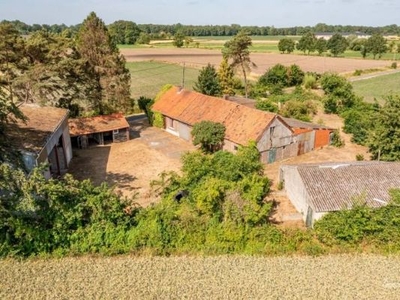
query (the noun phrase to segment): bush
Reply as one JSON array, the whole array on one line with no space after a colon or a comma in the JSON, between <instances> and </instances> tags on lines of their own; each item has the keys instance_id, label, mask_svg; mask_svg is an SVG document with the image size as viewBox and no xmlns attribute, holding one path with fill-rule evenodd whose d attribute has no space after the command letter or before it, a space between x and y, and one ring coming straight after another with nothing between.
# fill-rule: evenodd
<instances>
[{"instance_id":1,"label":"bush","mask_svg":"<svg viewBox=\"0 0 400 300\"><path fill-rule=\"evenodd\" d=\"M344 147L345 143L343 139L340 136L339 130L335 129L332 134L331 145L332 145L339 148Z\"/></svg>"},{"instance_id":2,"label":"bush","mask_svg":"<svg viewBox=\"0 0 400 300\"><path fill-rule=\"evenodd\" d=\"M306 74L304 77L303 84L306 89L316 89L317 87L317 81L314 75L310 74Z\"/></svg>"},{"instance_id":3,"label":"bush","mask_svg":"<svg viewBox=\"0 0 400 300\"><path fill-rule=\"evenodd\" d=\"M357 154L356 157L356 161L364 161L365 159L364 160L364 155L362 154Z\"/></svg>"},{"instance_id":4,"label":"bush","mask_svg":"<svg viewBox=\"0 0 400 300\"><path fill-rule=\"evenodd\" d=\"M397 69L397 62L393 62L391 65L392 70L393 69Z\"/></svg>"}]
</instances>

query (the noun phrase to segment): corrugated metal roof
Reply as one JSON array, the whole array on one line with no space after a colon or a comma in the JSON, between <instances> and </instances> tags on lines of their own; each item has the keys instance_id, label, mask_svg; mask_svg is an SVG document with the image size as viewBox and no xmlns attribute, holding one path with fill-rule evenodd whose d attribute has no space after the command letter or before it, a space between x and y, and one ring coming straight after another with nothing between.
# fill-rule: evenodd
<instances>
[{"instance_id":1,"label":"corrugated metal roof","mask_svg":"<svg viewBox=\"0 0 400 300\"><path fill-rule=\"evenodd\" d=\"M14 146L22 150L37 153L44 147L48 139L68 115L68 110L54 107L43 107L36 105L25 104L19 107L21 111L27 118L26 124L18 119L16 123L10 125L10 129L8 132L8 136L12 139L10 139Z\"/></svg>"},{"instance_id":2,"label":"corrugated metal roof","mask_svg":"<svg viewBox=\"0 0 400 300\"><path fill-rule=\"evenodd\" d=\"M335 211L351 207L355 197L359 196L364 197L367 205L371 207L379 207L390 201L389 190L393 188L400 188L400 163L378 162L353 162L349 163L338 163L298 165L297 169L301 177L309 196L310 203L317 212Z\"/></svg>"},{"instance_id":3,"label":"corrugated metal roof","mask_svg":"<svg viewBox=\"0 0 400 300\"><path fill-rule=\"evenodd\" d=\"M69 129L71 137L81 135L112 131L114 130L128 128L129 125L123 114L119 113L108 115L104 115L92 117L71 119L69 121Z\"/></svg>"},{"instance_id":4,"label":"corrugated metal roof","mask_svg":"<svg viewBox=\"0 0 400 300\"><path fill-rule=\"evenodd\" d=\"M240 145L245 145L251 140L258 141L265 130L272 121L278 115L251 108L222 99L205 95L195 92L183 90L179 90L179 88L175 87L165 93L153 106L153 110L161 113L171 118L192 126L197 123L205 120L222 123L226 128L225 138Z\"/></svg>"},{"instance_id":5,"label":"corrugated metal roof","mask_svg":"<svg viewBox=\"0 0 400 300\"><path fill-rule=\"evenodd\" d=\"M332 128L322 125L312 123L299 120L291 118L282 117L282 118L289 126L293 128L310 129L324 129L333 130Z\"/></svg>"}]
</instances>

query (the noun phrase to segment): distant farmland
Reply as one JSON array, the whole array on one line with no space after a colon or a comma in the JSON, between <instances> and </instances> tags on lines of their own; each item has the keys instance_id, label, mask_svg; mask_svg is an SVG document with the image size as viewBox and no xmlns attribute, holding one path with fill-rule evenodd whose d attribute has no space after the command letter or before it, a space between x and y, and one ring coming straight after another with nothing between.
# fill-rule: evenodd
<instances>
[{"instance_id":1,"label":"distant farmland","mask_svg":"<svg viewBox=\"0 0 400 300\"><path fill-rule=\"evenodd\" d=\"M139 61L137 62L128 62L127 66L131 73L131 94L134 99L136 99L141 96L153 98L161 88L165 84L181 85L183 76L183 65L150 61ZM185 88L191 90L198 77L199 70L185 66Z\"/></svg>"},{"instance_id":2,"label":"distant farmland","mask_svg":"<svg viewBox=\"0 0 400 300\"><path fill-rule=\"evenodd\" d=\"M390 74L353 82L352 84L357 95L363 96L366 102L373 102L375 97L381 104L385 96L392 94L400 94L400 72L398 73Z\"/></svg>"}]
</instances>

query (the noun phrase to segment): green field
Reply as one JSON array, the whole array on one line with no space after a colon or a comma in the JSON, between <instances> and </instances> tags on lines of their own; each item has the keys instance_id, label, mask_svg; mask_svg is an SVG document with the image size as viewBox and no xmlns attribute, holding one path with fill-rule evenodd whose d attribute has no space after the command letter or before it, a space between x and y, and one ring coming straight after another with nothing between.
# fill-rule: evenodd
<instances>
[{"instance_id":1,"label":"green field","mask_svg":"<svg viewBox=\"0 0 400 300\"><path fill-rule=\"evenodd\" d=\"M164 84L182 85L183 69L183 65L165 63L150 61L142 61L140 62L130 62L126 64L131 74L131 94L134 99L136 99L141 96L144 96L152 98L156 95ZM185 66L185 88L191 90L198 76L199 70Z\"/></svg>"},{"instance_id":2,"label":"green field","mask_svg":"<svg viewBox=\"0 0 400 300\"><path fill-rule=\"evenodd\" d=\"M385 75L368 79L353 82L352 84L354 88L355 93L358 95L363 96L365 101L369 102L373 102L375 98L382 103L384 97L390 94L400 94L400 73L395 73L393 74Z\"/></svg>"}]
</instances>

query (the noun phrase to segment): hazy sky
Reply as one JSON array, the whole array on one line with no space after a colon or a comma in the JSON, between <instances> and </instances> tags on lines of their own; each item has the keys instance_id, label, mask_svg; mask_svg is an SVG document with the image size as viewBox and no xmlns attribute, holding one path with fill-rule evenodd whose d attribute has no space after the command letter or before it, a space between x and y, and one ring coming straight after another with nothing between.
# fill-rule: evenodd
<instances>
[{"instance_id":1,"label":"hazy sky","mask_svg":"<svg viewBox=\"0 0 400 300\"><path fill-rule=\"evenodd\" d=\"M320 23L325 23L331 25L358 25L379 26L400 23L400 0L61 0L0 0L0 19L13 20L17 19L29 24L59 24L64 23L68 25L80 23L92 10L108 24L118 20L129 20L141 24L147 23L160 24L173 24L177 23L199 25L213 25L234 24L283 27L313 25Z\"/></svg>"}]
</instances>

